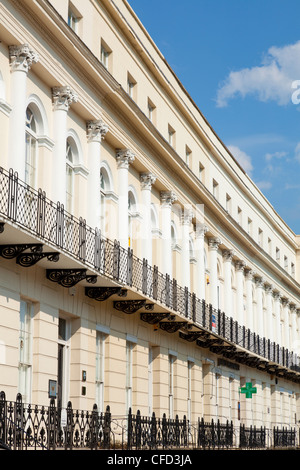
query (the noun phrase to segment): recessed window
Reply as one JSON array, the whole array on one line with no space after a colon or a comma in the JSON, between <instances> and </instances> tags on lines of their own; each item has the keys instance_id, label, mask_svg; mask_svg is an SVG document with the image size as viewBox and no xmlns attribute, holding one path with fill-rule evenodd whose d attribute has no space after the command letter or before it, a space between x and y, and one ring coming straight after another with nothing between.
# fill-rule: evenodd
<instances>
[{"instance_id":1,"label":"recessed window","mask_svg":"<svg viewBox=\"0 0 300 470\"><path fill-rule=\"evenodd\" d=\"M149 120L153 123L155 123L156 113L156 107L150 99L148 99L148 107L147 105L148 111L148 116Z\"/></svg>"},{"instance_id":2,"label":"recessed window","mask_svg":"<svg viewBox=\"0 0 300 470\"><path fill-rule=\"evenodd\" d=\"M199 175L199 179L204 185L205 177L205 169L203 165L202 165L200 161L199 164L199 172L198 177Z\"/></svg>"},{"instance_id":3,"label":"recessed window","mask_svg":"<svg viewBox=\"0 0 300 470\"><path fill-rule=\"evenodd\" d=\"M262 229L259 228L258 231L258 243L260 247L263 247L263 233Z\"/></svg>"},{"instance_id":4,"label":"recessed window","mask_svg":"<svg viewBox=\"0 0 300 470\"><path fill-rule=\"evenodd\" d=\"M276 249L276 261L278 261L279 263L280 259L280 250L277 246Z\"/></svg>"},{"instance_id":5,"label":"recessed window","mask_svg":"<svg viewBox=\"0 0 300 470\"><path fill-rule=\"evenodd\" d=\"M71 29L77 34L78 34L79 28L79 23L82 18L82 17L76 8L70 3L69 2L68 19L68 24Z\"/></svg>"},{"instance_id":6,"label":"recessed window","mask_svg":"<svg viewBox=\"0 0 300 470\"><path fill-rule=\"evenodd\" d=\"M175 147L175 131L169 124L168 129L168 140L169 144L173 147Z\"/></svg>"},{"instance_id":7,"label":"recessed window","mask_svg":"<svg viewBox=\"0 0 300 470\"><path fill-rule=\"evenodd\" d=\"M218 182L214 179L213 180L213 195L217 200L219 196L219 186Z\"/></svg>"},{"instance_id":8,"label":"recessed window","mask_svg":"<svg viewBox=\"0 0 300 470\"><path fill-rule=\"evenodd\" d=\"M187 146L186 145L185 154L185 161L188 166L191 166L192 160L191 162L192 158L192 153L189 147Z\"/></svg>"},{"instance_id":9,"label":"recessed window","mask_svg":"<svg viewBox=\"0 0 300 470\"><path fill-rule=\"evenodd\" d=\"M106 69L110 69L111 55L112 51L111 50L106 43L102 40L101 41L100 60L102 64Z\"/></svg>"},{"instance_id":10,"label":"recessed window","mask_svg":"<svg viewBox=\"0 0 300 470\"><path fill-rule=\"evenodd\" d=\"M232 200L230 196L228 195L230 194L226 194L226 211L230 214L231 214L232 204Z\"/></svg>"},{"instance_id":11,"label":"recessed window","mask_svg":"<svg viewBox=\"0 0 300 470\"><path fill-rule=\"evenodd\" d=\"M247 230L248 228L248 234L251 235L252 235L252 221L249 217L248 220L248 225Z\"/></svg>"},{"instance_id":12,"label":"recessed window","mask_svg":"<svg viewBox=\"0 0 300 470\"><path fill-rule=\"evenodd\" d=\"M132 99L136 99L136 89L137 83L135 79L128 73L127 80L127 90L128 94Z\"/></svg>"},{"instance_id":13,"label":"recessed window","mask_svg":"<svg viewBox=\"0 0 300 470\"><path fill-rule=\"evenodd\" d=\"M237 209L238 217L238 222L241 227L242 225L242 210L239 206Z\"/></svg>"}]
</instances>

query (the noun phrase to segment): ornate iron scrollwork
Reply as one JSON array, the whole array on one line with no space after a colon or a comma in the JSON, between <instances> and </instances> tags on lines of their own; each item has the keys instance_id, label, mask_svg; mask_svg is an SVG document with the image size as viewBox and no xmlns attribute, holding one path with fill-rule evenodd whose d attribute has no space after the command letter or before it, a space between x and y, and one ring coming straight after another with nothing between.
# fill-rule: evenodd
<instances>
[{"instance_id":1,"label":"ornate iron scrollwork","mask_svg":"<svg viewBox=\"0 0 300 470\"><path fill-rule=\"evenodd\" d=\"M56 282L66 288L72 287L82 280L85 280L90 283L95 283L97 280L97 276L91 275L87 275L87 271L84 269L67 269L51 270L47 269L46 272L47 279L51 280L52 282Z\"/></svg>"},{"instance_id":2,"label":"ornate iron scrollwork","mask_svg":"<svg viewBox=\"0 0 300 470\"><path fill-rule=\"evenodd\" d=\"M195 341L201 336L201 332L194 331L194 332L187 333L179 332L179 337L189 342L191 342Z\"/></svg>"},{"instance_id":3,"label":"ornate iron scrollwork","mask_svg":"<svg viewBox=\"0 0 300 470\"><path fill-rule=\"evenodd\" d=\"M168 332L169 333L174 333L178 331L180 329L185 327L187 323L188 322L182 321L176 321L172 322L160 322L159 326L160 326L161 329Z\"/></svg>"},{"instance_id":4,"label":"ornate iron scrollwork","mask_svg":"<svg viewBox=\"0 0 300 470\"><path fill-rule=\"evenodd\" d=\"M140 314L140 316L141 320L148 323L152 325L158 324L161 320L169 318L170 314L168 313L148 313L144 312Z\"/></svg>"},{"instance_id":5,"label":"ornate iron scrollwork","mask_svg":"<svg viewBox=\"0 0 300 470\"><path fill-rule=\"evenodd\" d=\"M85 290L85 295L95 300L99 301L103 301L107 300L110 296L115 295L117 295L121 297L126 297L127 294L127 290L119 287L86 287Z\"/></svg>"},{"instance_id":6,"label":"ornate iron scrollwork","mask_svg":"<svg viewBox=\"0 0 300 470\"><path fill-rule=\"evenodd\" d=\"M3 233L4 232L5 224L6 223L2 222L0 224L0 233Z\"/></svg>"},{"instance_id":7,"label":"ornate iron scrollwork","mask_svg":"<svg viewBox=\"0 0 300 470\"><path fill-rule=\"evenodd\" d=\"M47 258L48 261L53 262L58 262L59 258L59 254L57 253L35 252L31 252L29 253L23 253L17 256L16 262L23 267L30 267L34 265L39 261L44 258Z\"/></svg>"},{"instance_id":8,"label":"ornate iron scrollwork","mask_svg":"<svg viewBox=\"0 0 300 470\"><path fill-rule=\"evenodd\" d=\"M146 304L146 300L127 300L125 301L114 301L114 308L127 314L132 314L142 308L147 308Z\"/></svg>"},{"instance_id":9,"label":"ornate iron scrollwork","mask_svg":"<svg viewBox=\"0 0 300 470\"><path fill-rule=\"evenodd\" d=\"M12 259L16 257L26 250L26 249L30 249L32 254L33 253L38 253L42 252L43 246L42 244L8 244L4 245L0 245L0 256L1 256L6 259Z\"/></svg>"}]
</instances>

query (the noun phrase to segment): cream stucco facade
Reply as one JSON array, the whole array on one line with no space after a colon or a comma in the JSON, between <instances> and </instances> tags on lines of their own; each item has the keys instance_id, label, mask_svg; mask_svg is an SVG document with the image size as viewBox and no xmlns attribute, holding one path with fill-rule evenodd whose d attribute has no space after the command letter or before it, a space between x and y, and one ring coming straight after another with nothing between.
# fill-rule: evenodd
<instances>
[{"instance_id":1,"label":"cream stucco facade","mask_svg":"<svg viewBox=\"0 0 300 470\"><path fill-rule=\"evenodd\" d=\"M54 206L58 200L75 219L83 218L89 227L101 230L101 237L119 241L124 250L132 249L135 257L157 267L159 272L211 307L213 312L222 312L236 324L275 345L278 350L293 353L293 363L279 365L264 354L258 368L248 357L260 358L260 354L250 352L237 341L240 353L230 356L210 345L206 335L202 343L186 340L187 327L171 333L142 319L140 312L128 314L114 308L118 294L100 302L85 295L86 279L67 289L45 276L48 269L82 269L86 263L73 249L75 238L70 220L66 226L64 243L60 245L15 220L2 206L0 216L3 227L0 244L14 246L26 243L44 243L43 251L60 252L57 265L47 259L27 268L4 256L0 259L0 387L11 400L20 391L26 402L44 404L48 402L49 381L56 382L58 399L64 407L69 399L78 409L90 409L95 402L103 410L108 403L114 415L125 416L129 407L146 415L154 411L158 415L187 415L191 423L202 417L270 427L280 425L298 426L300 418L300 378L298 364L300 337L300 286L299 239L281 218L226 148L179 81L126 0L23 0L2 0L0 7L0 106L1 167L7 172L11 167L23 182L36 191L41 187ZM127 290L127 300L144 298L153 302L153 297L136 289L136 280L130 285L109 281L104 271L91 269L89 274L97 276L96 287L117 285ZM154 299L154 312L174 315L177 321L186 320L178 309ZM247 381L257 387L257 394L249 401L239 392ZM30 214L30 200L26 196L16 210ZM188 317L193 331L208 331L199 326ZM1 201L9 189L3 182ZM211 324L214 339L218 338Z\"/></svg>"}]
</instances>

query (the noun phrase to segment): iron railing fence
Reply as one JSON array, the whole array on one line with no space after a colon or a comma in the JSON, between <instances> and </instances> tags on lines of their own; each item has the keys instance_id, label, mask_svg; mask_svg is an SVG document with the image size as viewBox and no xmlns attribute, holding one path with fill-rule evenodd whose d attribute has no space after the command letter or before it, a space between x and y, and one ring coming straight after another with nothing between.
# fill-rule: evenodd
<instances>
[{"instance_id":1,"label":"iron railing fence","mask_svg":"<svg viewBox=\"0 0 300 470\"><path fill-rule=\"evenodd\" d=\"M285 428L279 429L278 427L274 427L273 432L273 440L274 446L275 448L294 447L297 445L297 436L296 429L291 429Z\"/></svg>"},{"instance_id":2,"label":"iron railing fence","mask_svg":"<svg viewBox=\"0 0 300 470\"><path fill-rule=\"evenodd\" d=\"M191 436L189 433L188 421L185 415L181 421L177 414L174 420L166 417L165 413L162 418L156 418L154 411L151 417L141 416L140 411L138 411L136 415L133 415L130 408L128 416L128 429L127 450L152 449L158 449L187 448L192 447Z\"/></svg>"},{"instance_id":3,"label":"iron railing fence","mask_svg":"<svg viewBox=\"0 0 300 470\"><path fill-rule=\"evenodd\" d=\"M240 448L254 449L257 448L265 448L267 443L266 440L267 435L266 428L262 426L258 428L255 426L251 426L248 428L245 427L245 425L240 425Z\"/></svg>"},{"instance_id":4,"label":"iron railing fence","mask_svg":"<svg viewBox=\"0 0 300 470\"><path fill-rule=\"evenodd\" d=\"M92 411L93 412L73 410L71 402L69 402L67 408L63 410L55 406L55 400L51 399L49 406L25 405L22 401L22 395L18 394L15 402L6 401L5 392L0 392L0 446L14 450L26 450L30 449L39 450L49 450L62 449L69 450L79 448L95 449L100 448L109 449L112 441L111 424L111 414L108 406L105 413L99 413L95 404Z\"/></svg>"},{"instance_id":5,"label":"iron railing fence","mask_svg":"<svg viewBox=\"0 0 300 470\"><path fill-rule=\"evenodd\" d=\"M56 249L60 249L79 261L87 268L117 282L123 286L133 287L147 297L159 302L179 314L184 318L191 321L198 327L203 328L218 335L223 338L242 347L255 354L296 372L300 372L300 357L295 353L255 333L241 325L223 312L215 309L186 288L180 287L175 279L171 279L169 275L160 273L157 266L149 266L146 259L141 260L134 255L132 249L124 249L117 240L112 241L102 236L99 229L87 226L83 218L78 219L65 211L63 205L48 200L45 193L41 189L37 191L20 181L17 174L12 170L6 171L0 167L0 214L3 220L2 224L9 220L39 239ZM86 281L93 282L93 276L87 276ZM68 286L66 279L64 285Z\"/></svg>"},{"instance_id":6,"label":"iron railing fence","mask_svg":"<svg viewBox=\"0 0 300 470\"><path fill-rule=\"evenodd\" d=\"M126 450L207 449L221 449L300 448L296 429L274 427L273 430L262 427L240 425L234 428L232 421L220 424L220 420L208 422L201 418L193 426L185 416L181 419L177 416L173 419L167 418L165 414L160 419L153 412L152 416L142 416L139 410L134 415L130 409L127 416L113 418L109 405L104 412L99 412L96 405L89 411L74 410L70 401L66 409L61 409L56 406L54 398L50 400L49 406L38 406L23 403L22 396L18 394L15 402L7 401L5 393L0 392L0 449L15 450L74 450L78 449L95 450L109 449Z\"/></svg>"},{"instance_id":7,"label":"iron railing fence","mask_svg":"<svg viewBox=\"0 0 300 470\"><path fill-rule=\"evenodd\" d=\"M205 449L206 448L218 449L223 448L232 448L234 443L234 434L233 423L228 421L224 424L221 424L219 419L216 423L213 419L210 424L205 422L203 418L198 420L198 443L197 447Z\"/></svg>"}]
</instances>

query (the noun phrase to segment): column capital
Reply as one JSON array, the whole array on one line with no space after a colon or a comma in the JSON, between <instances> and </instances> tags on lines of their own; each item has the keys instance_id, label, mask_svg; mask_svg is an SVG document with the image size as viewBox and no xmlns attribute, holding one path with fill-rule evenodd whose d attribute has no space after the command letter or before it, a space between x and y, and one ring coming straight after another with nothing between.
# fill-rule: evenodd
<instances>
[{"instance_id":1,"label":"column capital","mask_svg":"<svg viewBox=\"0 0 300 470\"><path fill-rule=\"evenodd\" d=\"M241 272L243 272L245 268L246 263L244 261L240 260L238 260L235 264L236 271Z\"/></svg>"},{"instance_id":2,"label":"column capital","mask_svg":"<svg viewBox=\"0 0 300 470\"><path fill-rule=\"evenodd\" d=\"M64 86L60 87L56 86L52 88L52 98L54 109L55 110L61 110L68 111L72 102L77 102L78 100L77 94L68 86Z\"/></svg>"},{"instance_id":3,"label":"column capital","mask_svg":"<svg viewBox=\"0 0 300 470\"><path fill-rule=\"evenodd\" d=\"M225 261L229 261L231 262L234 256L235 252L232 250L224 250L222 254Z\"/></svg>"},{"instance_id":4,"label":"column capital","mask_svg":"<svg viewBox=\"0 0 300 470\"><path fill-rule=\"evenodd\" d=\"M204 240L205 235L208 231L208 227L205 224L201 223L196 223L196 227L195 234L196 238L203 238Z\"/></svg>"},{"instance_id":5,"label":"column capital","mask_svg":"<svg viewBox=\"0 0 300 470\"><path fill-rule=\"evenodd\" d=\"M171 191L161 191L160 196L162 205L171 207L173 203L177 200L177 196L176 196L175 192Z\"/></svg>"},{"instance_id":6,"label":"column capital","mask_svg":"<svg viewBox=\"0 0 300 470\"><path fill-rule=\"evenodd\" d=\"M182 225L190 225L191 222L193 217L193 213L191 209L187 208L182 209L181 220Z\"/></svg>"},{"instance_id":7,"label":"column capital","mask_svg":"<svg viewBox=\"0 0 300 470\"><path fill-rule=\"evenodd\" d=\"M21 45L15 45L9 46L9 50L10 64L12 71L22 71L28 73L29 69L31 68L32 64L37 63L39 59L38 54L29 48L28 44Z\"/></svg>"},{"instance_id":8,"label":"column capital","mask_svg":"<svg viewBox=\"0 0 300 470\"><path fill-rule=\"evenodd\" d=\"M257 287L261 288L265 287L264 286L265 281L263 277L258 276L256 277L255 278L255 283Z\"/></svg>"},{"instance_id":9,"label":"column capital","mask_svg":"<svg viewBox=\"0 0 300 470\"><path fill-rule=\"evenodd\" d=\"M129 169L130 164L132 164L135 159L135 155L133 153L130 149L117 149L116 154L117 165L118 169Z\"/></svg>"},{"instance_id":10,"label":"column capital","mask_svg":"<svg viewBox=\"0 0 300 470\"><path fill-rule=\"evenodd\" d=\"M265 290L267 294L271 294L272 295L274 287L272 284L267 284L266 282L265 286Z\"/></svg>"},{"instance_id":11,"label":"column capital","mask_svg":"<svg viewBox=\"0 0 300 470\"><path fill-rule=\"evenodd\" d=\"M288 309L289 305L289 300L287 298L283 297L282 296L281 300L283 307L287 307Z\"/></svg>"},{"instance_id":12,"label":"column capital","mask_svg":"<svg viewBox=\"0 0 300 470\"><path fill-rule=\"evenodd\" d=\"M248 280L253 281L255 273L254 272L252 269L245 269L245 278Z\"/></svg>"},{"instance_id":13,"label":"column capital","mask_svg":"<svg viewBox=\"0 0 300 470\"><path fill-rule=\"evenodd\" d=\"M155 175L150 172L148 173L141 173L140 176L141 189L144 190L151 190L152 186L155 182L157 178L156 177Z\"/></svg>"},{"instance_id":14,"label":"column capital","mask_svg":"<svg viewBox=\"0 0 300 470\"><path fill-rule=\"evenodd\" d=\"M275 301L279 301L280 303L282 295L279 291L275 290L273 290L273 297Z\"/></svg>"},{"instance_id":15,"label":"column capital","mask_svg":"<svg viewBox=\"0 0 300 470\"><path fill-rule=\"evenodd\" d=\"M215 250L217 251L219 247L220 243L221 245L221 241L220 239L216 237L211 237L213 238L209 238L208 243L210 251L211 250Z\"/></svg>"},{"instance_id":16,"label":"column capital","mask_svg":"<svg viewBox=\"0 0 300 470\"><path fill-rule=\"evenodd\" d=\"M87 121L86 125L87 135L88 142L97 142L101 143L101 142L105 137L109 129L107 125L101 120L98 120L94 121Z\"/></svg>"}]
</instances>

